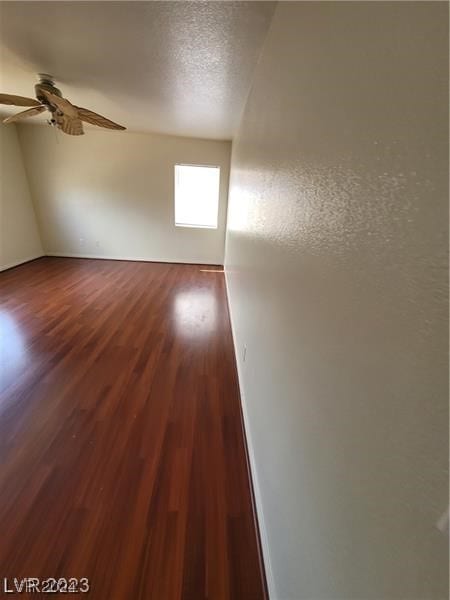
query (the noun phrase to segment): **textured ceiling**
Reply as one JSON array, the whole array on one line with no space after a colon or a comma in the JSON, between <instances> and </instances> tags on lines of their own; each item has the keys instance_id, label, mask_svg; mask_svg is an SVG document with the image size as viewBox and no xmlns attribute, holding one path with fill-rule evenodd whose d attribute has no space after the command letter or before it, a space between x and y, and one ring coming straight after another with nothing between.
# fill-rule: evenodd
<instances>
[{"instance_id":1,"label":"textured ceiling","mask_svg":"<svg viewBox=\"0 0 450 600\"><path fill-rule=\"evenodd\" d=\"M1 62L1 92L32 96L37 72L52 73L64 95L75 104L97 111L135 131L149 131L217 139L231 139L240 118L252 75L274 10L275 2L0 2ZM15 111L4 107L1 113L10 114Z\"/></svg>"}]
</instances>

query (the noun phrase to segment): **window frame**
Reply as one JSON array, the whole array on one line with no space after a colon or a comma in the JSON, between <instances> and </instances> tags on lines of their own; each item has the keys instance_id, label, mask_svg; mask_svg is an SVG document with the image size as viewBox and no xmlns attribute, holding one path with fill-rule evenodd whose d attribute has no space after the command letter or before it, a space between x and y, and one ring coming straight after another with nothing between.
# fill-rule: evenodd
<instances>
[{"instance_id":1,"label":"window frame","mask_svg":"<svg viewBox=\"0 0 450 600\"><path fill-rule=\"evenodd\" d=\"M174 226L178 227L196 229L201 229L218 230L219 228L220 193L221 175L221 169L220 165L214 164L185 163L184 163L175 163L173 172L174 174L174 190L173 199L174 197L173 205L174 209L173 218ZM182 223L177 223L176 218L176 202L177 180L176 176L177 174L177 167L189 167L210 168L217 169L219 173L218 182L217 205L217 210L216 225L206 225Z\"/></svg>"}]
</instances>

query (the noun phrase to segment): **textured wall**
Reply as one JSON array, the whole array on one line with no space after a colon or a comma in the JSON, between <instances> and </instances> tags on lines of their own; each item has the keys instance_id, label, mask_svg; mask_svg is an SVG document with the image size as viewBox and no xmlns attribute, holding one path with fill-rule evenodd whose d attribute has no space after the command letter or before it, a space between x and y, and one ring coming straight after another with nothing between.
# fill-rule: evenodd
<instances>
[{"instance_id":1,"label":"textured wall","mask_svg":"<svg viewBox=\"0 0 450 600\"><path fill-rule=\"evenodd\" d=\"M233 146L226 253L226 270L248 435L272 598L285 600L438 599L448 598L448 537L435 527L448 502L448 315L447 292L448 183L448 5L430 2L301 2L278 4L257 69L241 126Z\"/></svg>"},{"instance_id":2,"label":"textured wall","mask_svg":"<svg viewBox=\"0 0 450 600\"><path fill-rule=\"evenodd\" d=\"M230 143L159 135L87 129L86 135L78 137L68 136L42 125L20 125L19 132L26 167L37 210L45 252L52 254L219 264L223 263L230 153ZM221 166L218 230L174 227L174 167L175 163L211 164Z\"/></svg>"},{"instance_id":3,"label":"textured wall","mask_svg":"<svg viewBox=\"0 0 450 600\"><path fill-rule=\"evenodd\" d=\"M0 148L1 152L0 187L0 270L22 263L42 255L43 253L35 215L23 162L15 125L0 126Z\"/></svg>"}]
</instances>

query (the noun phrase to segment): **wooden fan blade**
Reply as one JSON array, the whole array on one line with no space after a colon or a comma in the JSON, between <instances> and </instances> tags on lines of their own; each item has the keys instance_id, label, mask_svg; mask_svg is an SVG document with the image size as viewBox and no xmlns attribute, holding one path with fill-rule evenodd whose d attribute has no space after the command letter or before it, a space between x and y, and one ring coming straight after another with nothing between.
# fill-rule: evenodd
<instances>
[{"instance_id":1,"label":"wooden fan blade","mask_svg":"<svg viewBox=\"0 0 450 600\"><path fill-rule=\"evenodd\" d=\"M34 99L20 96L7 94L0 94L0 104L8 105L23 106L39 106L41 103Z\"/></svg>"},{"instance_id":2,"label":"wooden fan blade","mask_svg":"<svg viewBox=\"0 0 450 600\"><path fill-rule=\"evenodd\" d=\"M18 121L22 119L30 117L38 114L46 110L48 108L44 105L39 105L41 106L34 107L18 113L14 115L10 116L3 120L4 125L5 124Z\"/></svg>"},{"instance_id":3,"label":"wooden fan blade","mask_svg":"<svg viewBox=\"0 0 450 600\"><path fill-rule=\"evenodd\" d=\"M40 90L40 91L51 105L52 105L66 115L77 120L78 114L77 108L73 105L66 99L62 98L43 89Z\"/></svg>"},{"instance_id":4,"label":"wooden fan blade","mask_svg":"<svg viewBox=\"0 0 450 600\"><path fill-rule=\"evenodd\" d=\"M62 115L56 115L56 122L58 129L69 135L83 135L84 133L82 123L80 119L76 118L64 114Z\"/></svg>"},{"instance_id":5,"label":"wooden fan blade","mask_svg":"<svg viewBox=\"0 0 450 600\"><path fill-rule=\"evenodd\" d=\"M94 125L105 128L119 130L125 130L126 128L110 120L105 117L87 109L81 107L77 107L79 117L81 120Z\"/></svg>"}]
</instances>

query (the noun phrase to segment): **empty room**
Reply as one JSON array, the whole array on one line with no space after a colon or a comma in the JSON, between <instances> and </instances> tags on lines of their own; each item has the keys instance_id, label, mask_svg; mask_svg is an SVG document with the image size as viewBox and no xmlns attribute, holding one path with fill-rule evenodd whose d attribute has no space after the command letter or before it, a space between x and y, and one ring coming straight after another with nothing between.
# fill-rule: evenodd
<instances>
[{"instance_id":1,"label":"empty room","mask_svg":"<svg viewBox=\"0 0 450 600\"><path fill-rule=\"evenodd\" d=\"M449 598L449 269L449 3L445 1L106 1L0 1L0 598L86 597L95 600L445 600Z\"/></svg>"}]
</instances>

